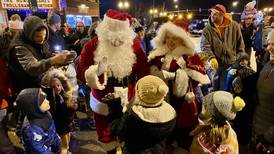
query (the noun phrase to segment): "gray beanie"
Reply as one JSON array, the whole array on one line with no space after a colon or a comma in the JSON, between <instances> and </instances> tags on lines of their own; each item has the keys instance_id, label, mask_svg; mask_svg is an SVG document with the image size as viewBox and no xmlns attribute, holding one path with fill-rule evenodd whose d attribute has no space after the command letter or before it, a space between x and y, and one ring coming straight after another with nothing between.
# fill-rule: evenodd
<instances>
[{"instance_id":1,"label":"gray beanie","mask_svg":"<svg viewBox=\"0 0 274 154\"><path fill-rule=\"evenodd\" d=\"M61 23L61 18L58 14L54 13L50 14L49 13L47 20L48 24L53 25L54 24Z\"/></svg>"}]
</instances>

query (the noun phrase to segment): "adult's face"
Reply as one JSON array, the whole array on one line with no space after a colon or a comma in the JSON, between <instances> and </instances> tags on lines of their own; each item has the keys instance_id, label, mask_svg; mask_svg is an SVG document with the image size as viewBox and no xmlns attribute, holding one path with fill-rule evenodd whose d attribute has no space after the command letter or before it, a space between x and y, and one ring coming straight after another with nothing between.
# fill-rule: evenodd
<instances>
[{"instance_id":1,"label":"adult's face","mask_svg":"<svg viewBox=\"0 0 274 154\"><path fill-rule=\"evenodd\" d=\"M182 44L183 40L176 36L175 36L169 32L167 32L165 37L164 44L166 44L167 48L171 51L172 51L179 46L184 45Z\"/></svg>"},{"instance_id":2,"label":"adult's face","mask_svg":"<svg viewBox=\"0 0 274 154\"><path fill-rule=\"evenodd\" d=\"M267 49L270 54L270 59L273 60L274 60L274 39L270 39L268 42L268 44Z\"/></svg>"},{"instance_id":3,"label":"adult's face","mask_svg":"<svg viewBox=\"0 0 274 154\"><path fill-rule=\"evenodd\" d=\"M80 33L84 33L84 25L81 23L77 23L76 28L76 30Z\"/></svg>"},{"instance_id":4,"label":"adult's face","mask_svg":"<svg viewBox=\"0 0 274 154\"><path fill-rule=\"evenodd\" d=\"M224 16L221 12L217 11L211 11L211 21L216 24L222 24L222 23Z\"/></svg>"},{"instance_id":5,"label":"adult's face","mask_svg":"<svg viewBox=\"0 0 274 154\"><path fill-rule=\"evenodd\" d=\"M143 39L145 36L145 32L144 31L140 31L139 33L138 31L138 35L140 39Z\"/></svg>"},{"instance_id":6,"label":"adult's face","mask_svg":"<svg viewBox=\"0 0 274 154\"><path fill-rule=\"evenodd\" d=\"M34 43L39 44L43 44L46 38L47 32L45 28L42 29L38 31L35 31L33 35L33 39Z\"/></svg>"},{"instance_id":7,"label":"adult's face","mask_svg":"<svg viewBox=\"0 0 274 154\"><path fill-rule=\"evenodd\" d=\"M56 30L60 31L61 29L61 23L57 23L53 25L55 26Z\"/></svg>"}]
</instances>

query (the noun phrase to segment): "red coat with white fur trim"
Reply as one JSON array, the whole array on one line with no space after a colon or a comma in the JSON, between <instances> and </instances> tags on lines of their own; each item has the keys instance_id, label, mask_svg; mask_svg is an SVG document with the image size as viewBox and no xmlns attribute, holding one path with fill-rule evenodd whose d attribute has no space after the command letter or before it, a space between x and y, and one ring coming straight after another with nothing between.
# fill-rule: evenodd
<instances>
[{"instance_id":1,"label":"red coat with white fur trim","mask_svg":"<svg viewBox=\"0 0 274 154\"><path fill-rule=\"evenodd\" d=\"M190 56L182 56L176 59L174 57L168 64L164 63L165 55L158 55L160 56L150 57L150 73L153 74L160 75L159 71L164 70L175 73L175 79L167 81L169 88L169 103L173 106L177 113L177 122L176 127L185 128L190 128L194 127L198 124L197 113L197 99L196 97L193 103L189 103L185 100L184 95L188 92L189 84L191 82L193 89L200 83L205 84L210 82L208 76L206 75L204 66L199 56L198 55Z\"/></svg>"},{"instance_id":2,"label":"red coat with white fur trim","mask_svg":"<svg viewBox=\"0 0 274 154\"><path fill-rule=\"evenodd\" d=\"M148 74L148 66L147 59L144 53L140 43L138 39L134 39L132 47L136 56L136 61L133 65L131 74L135 74L135 81L131 82L128 85L128 101L132 99L135 93L135 84L137 80ZM77 78L83 82L84 83L86 83L85 74L85 73L88 69L91 66L95 66L94 57L95 52L97 48L98 42L98 38L95 38L90 41L86 43L81 53L80 61L77 68ZM99 101L98 103L104 103L101 100L105 95L109 93L114 91L114 87L108 84L102 89L96 85L96 80L93 85L94 86L91 86L92 90L92 94L95 99L97 99L93 101ZM107 115L108 113L106 106L97 108L94 105L94 109L92 106L93 111L99 114L103 115ZM98 77L101 84L104 82L104 75L102 75Z\"/></svg>"}]
</instances>

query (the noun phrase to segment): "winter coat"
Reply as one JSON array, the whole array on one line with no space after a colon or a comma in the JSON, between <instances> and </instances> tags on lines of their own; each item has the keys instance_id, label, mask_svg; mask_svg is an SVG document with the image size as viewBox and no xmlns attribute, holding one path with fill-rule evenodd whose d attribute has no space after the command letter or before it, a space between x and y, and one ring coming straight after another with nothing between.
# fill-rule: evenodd
<instances>
[{"instance_id":1,"label":"winter coat","mask_svg":"<svg viewBox=\"0 0 274 154\"><path fill-rule=\"evenodd\" d=\"M80 42L80 41L88 36L87 32L85 30L82 34L76 31L68 38L67 42L71 45L70 46L69 48L77 52L77 55L80 55L82 50L82 48ZM74 45L75 41L76 41L79 40L79 42L78 43Z\"/></svg>"},{"instance_id":2,"label":"winter coat","mask_svg":"<svg viewBox=\"0 0 274 154\"><path fill-rule=\"evenodd\" d=\"M12 81L16 92L20 92L22 89L32 87L40 87L40 81L43 74L51 67L50 61L48 58L52 55L48 51L47 44L40 45L33 43L32 36L37 29L43 27L47 30L47 34L46 39L48 38L48 31L47 27L40 18L34 16L30 16L24 23L24 30L20 31L15 37L11 44L10 49L11 47L9 58L9 68L11 71Z\"/></svg>"},{"instance_id":3,"label":"winter coat","mask_svg":"<svg viewBox=\"0 0 274 154\"><path fill-rule=\"evenodd\" d=\"M40 88L29 88L21 91L18 95L16 99L17 104L20 109L25 113L26 113L29 124L23 128L22 135L23 139L23 143L26 153L45 154L57 153L60 149L60 138L57 133L51 114L47 111L42 112L40 108L41 104L45 101L46 97L42 92Z\"/></svg>"},{"instance_id":4,"label":"winter coat","mask_svg":"<svg viewBox=\"0 0 274 154\"><path fill-rule=\"evenodd\" d=\"M254 128L254 135L263 135L265 139L270 145L274 146L274 116L273 112L274 108L273 100L274 90L274 62L272 61L267 62L264 67L260 73L257 85L258 104L256 105L253 124Z\"/></svg>"},{"instance_id":5,"label":"winter coat","mask_svg":"<svg viewBox=\"0 0 274 154\"><path fill-rule=\"evenodd\" d=\"M247 28L245 24L243 24L241 28L241 30L244 42L245 48L251 48L252 46L253 29L254 30L253 24L252 24L248 27Z\"/></svg>"},{"instance_id":6,"label":"winter coat","mask_svg":"<svg viewBox=\"0 0 274 154\"><path fill-rule=\"evenodd\" d=\"M49 39L47 41L49 47L49 51L54 53L55 52L59 51L67 49L66 48L64 38L63 38L61 33L58 31L54 32L49 26Z\"/></svg>"},{"instance_id":7,"label":"winter coat","mask_svg":"<svg viewBox=\"0 0 274 154\"><path fill-rule=\"evenodd\" d=\"M236 55L240 52L244 52L245 47L244 43L239 24L234 21L231 22L224 30L224 37L221 36L218 30L212 22L210 18L209 19L209 24L203 29L203 33L201 39L201 49L202 51L206 51L209 55L209 57L215 57L218 61L219 65L220 65L224 64L229 65L233 64L236 60Z\"/></svg>"},{"instance_id":8,"label":"winter coat","mask_svg":"<svg viewBox=\"0 0 274 154\"><path fill-rule=\"evenodd\" d=\"M115 134L119 136L121 140L125 142L125 145L122 151L127 154L148 154L146 153L155 154L163 154L165 146L165 139L170 135L174 128L176 121L176 115L175 111L168 103L164 102L160 106L151 108L147 107L143 107L138 105L133 105L128 111L123 114L122 112L122 108L118 100L108 103L110 113L109 113L108 117L111 124L111 129ZM168 120L162 121L157 114L165 114ZM153 117L157 117L155 122ZM146 119L149 115L150 120ZM135 102L132 104L136 104L136 100Z\"/></svg>"},{"instance_id":9,"label":"winter coat","mask_svg":"<svg viewBox=\"0 0 274 154\"><path fill-rule=\"evenodd\" d=\"M220 145L215 145L206 139L204 132L202 132L194 137L192 144L190 148L190 154L239 154L239 149L238 145L237 136L233 129L229 126L230 128L228 137L226 141Z\"/></svg>"},{"instance_id":10,"label":"winter coat","mask_svg":"<svg viewBox=\"0 0 274 154\"><path fill-rule=\"evenodd\" d=\"M30 125L24 128L23 131L23 144L25 148L25 152L28 154L34 153L37 154L49 154L56 153L59 151L61 143L60 140L60 138L57 133L55 127L53 121L49 129L46 131L40 127L39 127L35 125Z\"/></svg>"}]
</instances>

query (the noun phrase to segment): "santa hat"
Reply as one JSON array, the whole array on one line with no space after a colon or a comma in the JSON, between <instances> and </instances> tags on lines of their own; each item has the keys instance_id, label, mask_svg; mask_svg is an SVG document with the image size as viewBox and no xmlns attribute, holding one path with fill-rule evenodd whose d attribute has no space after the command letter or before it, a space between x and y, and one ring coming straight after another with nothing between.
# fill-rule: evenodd
<instances>
[{"instance_id":1,"label":"santa hat","mask_svg":"<svg viewBox=\"0 0 274 154\"><path fill-rule=\"evenodd\" d=\"M173 22L168 22L162 25L159 30L158 33L158 35L154 38L155 46L155 47L159 49L164 48L164 44L163 43L165 39L166 35L167 31L168 32L182 40L182 44L184 48L185 49L181 50L180 49L181 55L193 55L195 51L195 47L194 44L188 35L187 31L188 29L188 23L183 20L176 20ZM164 53L156 53L161 51L155 49L155 53L152 52L150 55L149 59L153 59L153 57L163 55L165 54L166 51L163 51Z\"/></svg>"},{"instance_id":2,"label":"santa hat","mask_svg":"<svg viewBox=\"0 0 274 154\"><path fill-rule=\"evenodd\" d=\"M142 78L137 82L136 87L136 98L134 102L134 106L132 108L133 112L134 112L143 120L147 122L158 123L170 121L170 120L175 118L176 114L175 110L167 103L164 100L164 99L168 92L168 87L164 81L158 77L150 75L149 75Z\"/></svg>"},{"instance_id":3,"label":"santa hat","mask_svg":"<svg viewBox=\"0 0 274 154\"><path fill-rule=\"evenodd\" d=\"M110 9L110 10L107 11L102 22L100 23L96 29L96 32L98 36L99 40L100 40L101 37L120 37L124 35L126 35L127 39L129 34L130 35L135 34L132 28L131 27L132 18L129 14L118 12L120 11ZM118 32L120 33L117 33Z\"/></svg>"},{"instance_id":4,"label":"santa hat","mask_svg":"<svg viewBox=\"0 0 274 154\"><path fill-rule=\"evenodd\" d=\"M242 110L245 105L244 101L239 97L237 97L233 98L233 95L231 93L224 91L215 91L217 92L213 92L207 95L203 98L203 103L205 107L205 108L214 119L219 120L233 120L236 116L236 114L237 112Z\"/></svg>"}]
</instances>

